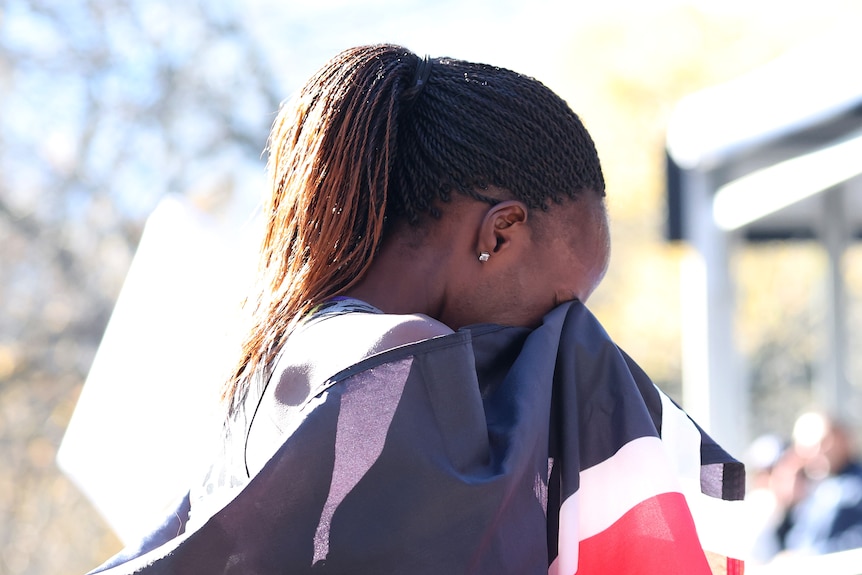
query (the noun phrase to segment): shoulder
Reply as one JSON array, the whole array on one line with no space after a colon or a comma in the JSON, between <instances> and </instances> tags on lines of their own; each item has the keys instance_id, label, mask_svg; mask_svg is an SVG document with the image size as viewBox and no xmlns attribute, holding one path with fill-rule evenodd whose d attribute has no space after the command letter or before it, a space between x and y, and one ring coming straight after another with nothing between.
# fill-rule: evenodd
<instances>
[{"instance_id":1,"label":"shoulder","mask_svg":"<svg viewBox=\"0 0 862 575\"><path fill-rule=\"evenodd\" d=\"M437 320L421 314L407 314L403 315L385 314L354 313L331 318L306 331L304 335L317 346L329 342L340 342L339 349L343 351L352 350L354 356L359 355L367 356L401 346L452 333L450 328Z\"/></svg>"},{"instance_id":2,"label":"shoulder","mask_svg":"<svg viewBox=\"0 0 862 575\"><path fill-rule=\"evenodd\" d=\"M381 331L379 340L374 347L377 352L453 333L452 329L437 320L421 314L413 314L409 315L388 315L376 316L380 322Z\"/></svg>"},{"instance_id":3,"label":"shoulder","mask_svg":"<svg viewBox=\"0 0 862 575\"><path fill-rule=\"evenodd\" d=\"M300 370L312 385L320 382L340 371L373 355L401 346L453 333L445 324L421 314L400 315L376 313L349 313L331 317L303 328L291 335L283 351L277 371Z\"/></svg>"}]
</instances>

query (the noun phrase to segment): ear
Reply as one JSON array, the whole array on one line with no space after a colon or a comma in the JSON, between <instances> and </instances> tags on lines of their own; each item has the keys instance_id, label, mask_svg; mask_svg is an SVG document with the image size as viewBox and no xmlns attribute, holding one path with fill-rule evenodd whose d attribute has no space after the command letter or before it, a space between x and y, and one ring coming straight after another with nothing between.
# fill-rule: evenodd
<instances>
[{"instance_id":1,"label":"ear","mask_svg":"<svg viewBox=\"0 0 862 575\"><path fill-rule=\"evenodd\" d=\"M519 237L527 231L526 223L528 216L528 209L524 203L516 200L507 200L492 206L486 213L482 220L479 231L477 250L477 255L483 251L493 255L510 248Z\"/></svg>"}]
</instances>

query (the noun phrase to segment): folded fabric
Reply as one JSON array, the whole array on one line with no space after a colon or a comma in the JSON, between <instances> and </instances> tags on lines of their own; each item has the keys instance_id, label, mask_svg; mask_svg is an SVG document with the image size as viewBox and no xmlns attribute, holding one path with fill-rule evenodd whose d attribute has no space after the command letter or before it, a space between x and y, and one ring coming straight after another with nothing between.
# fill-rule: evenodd
<instances>
[{"instance_id":1,"label":"folded fabric","mask_svg":"<svg viewBox=\"0 0 862 575\"><path fill-rule=\"evenodd\" d=\"M528 574L676 574L741 573L741 561L705 553L691 511L702 496L716 501L741 499L744 488L744 470L653 385L640 368L612 342L596 319L581 303L572 301L553 310L536 330L485 325L380 353L328 379L307 406L304 418L259 472L233 490L230 501L204 518L188 500L141 544L121 554L96 571L106 573L223 573ZM191 512L194 527L185 528Z\"/></svg>"}]
</instances>

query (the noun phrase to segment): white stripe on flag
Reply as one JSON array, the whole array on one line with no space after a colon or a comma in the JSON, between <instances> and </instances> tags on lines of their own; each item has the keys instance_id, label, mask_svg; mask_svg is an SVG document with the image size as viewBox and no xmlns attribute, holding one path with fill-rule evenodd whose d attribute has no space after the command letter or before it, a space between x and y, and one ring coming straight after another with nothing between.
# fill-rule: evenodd
<instances>
[{"instance_id":1,"label":"white stripe on flag","mask_svg":"<svg viewBox=\"0 0 862 575\"><path fill-rule=\"evenodd\" d=\"M595 535L610 527L632 508L651 497L670 492L681 492L679 483L673 472L673 467L668 464L668 456L659 437L641 437L626 444L607 460L581 472L579 490L563 502L560 511L559 539L558 544L559 554L549 569L550 575L576 573L578 563L578 542Z\"/></svg>"},{"instance_id":2,"label":"white stripe on flag","mask_svg":"<svg viewBox=\"0 0 862 575\"><path fill-rule=\"evenodd\" d=\"M641 437L626 444L607 460L581 472L580 477L580 539L588 538L608 528L636 505L652 497L668 492L680 492L680 486L672 470L667 464L667 455L658 437ZM565 515L566 501L561 508L561 520Z\"/></svg>"},{"instance_id":3,"label":"white stripe on flag","mask_svg":"<svg viewBox=\"0 0 862 575\"><path fill-rule=\"evenodd\" d=\"M662 441L679 474L685 496L693 516L700 540L704 548L715 553L735 558L746 559L747 554L745 510L743 502L737 501L727 501L703 494L700 485L700 448L701 434L690 418L659 390L662 403Z\"/></svg>"},{"instance_id":4,"label":"white stripe on flag","mask_svg":"<svg viewBox=\"0 0 862 575\"><path fill-rule=\"evenodd\" d=\"M661 441L681 483L683 491L687 498L693 495L701 493L700 481L701 465L701 434L689 417L681 410L662 392L656 388L661 399L662 409L662 424Z\"/></svg>"}]
</instances>

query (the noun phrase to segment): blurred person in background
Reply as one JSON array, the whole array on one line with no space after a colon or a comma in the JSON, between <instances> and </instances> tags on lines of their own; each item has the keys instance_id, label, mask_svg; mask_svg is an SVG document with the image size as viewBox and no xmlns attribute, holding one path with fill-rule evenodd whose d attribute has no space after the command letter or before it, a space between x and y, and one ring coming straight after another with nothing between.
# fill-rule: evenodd
<instances>
[{"instance_id":1,"label":"blurred person in background","mask_svg":"<svg viewBox=\"0 0 862 575\"><path fill-rule=\"evenodd\" d=\"M745 499L746 519L740 527L748 531L743 539L749 542L748 557L755 564L767 564L785 548L785 541L794 509L806 493L807 481L802 470L800 461L789 442L776 434L765 434L755 439L746 451L745 459L748 488Z\"/></svg>"},{"instance_id":2,"label":"blurred person in background","mask_svg":"<svg viewBox=\"0 0 862 575\"><path fill-rule=\"evenodd\" d=\"M809 554L821 554L846 550L862 547L862 466L854 446L851 430L846 424L837 418L814 412L810 412L798 417L793 430L793 449L810 484L807 495L798 503L791 513L784 543L788 551Z\"/></svg>"}]
</instances>

